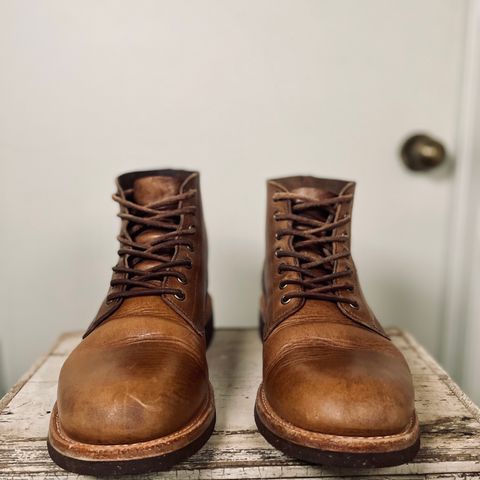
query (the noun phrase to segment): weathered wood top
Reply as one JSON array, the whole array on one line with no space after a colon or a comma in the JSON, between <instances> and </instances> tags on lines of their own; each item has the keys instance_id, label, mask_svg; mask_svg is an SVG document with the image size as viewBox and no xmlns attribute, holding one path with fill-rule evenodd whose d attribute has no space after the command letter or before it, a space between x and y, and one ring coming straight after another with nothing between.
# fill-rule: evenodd
<instances>
[{"instance_id":1,"label":"weathered wood top","mask_svg":"<svg viewBox=\"0 0 480 480\"><path fill-rule=\"evenodd\" d=\"M217 408L217 423L215 432L202 450L170 472L144 476L144 478L193 479L307 478L331 478L348 477L376 479L385 478L480 478L480 411L427 353L407 334L391 328L389 333L395 343L404 353L412 371L416 389L417 407L422 429L422 446L415 462L397 467L373 470L335 470L308 465L285 456L266 443L256 430L253 415L253 408L256 391L261 379L261 344L256 330L218 330L208 354L211 379L214 385ZM0 402L0 478L44 478L67 479L79 477L63 471L50 460L45 443L50 411L56 396L56 383L60 367L68 354L80 340L80 334L70 333L62 336L51 352L37 363Z\"/></svg>"}]
</instances>

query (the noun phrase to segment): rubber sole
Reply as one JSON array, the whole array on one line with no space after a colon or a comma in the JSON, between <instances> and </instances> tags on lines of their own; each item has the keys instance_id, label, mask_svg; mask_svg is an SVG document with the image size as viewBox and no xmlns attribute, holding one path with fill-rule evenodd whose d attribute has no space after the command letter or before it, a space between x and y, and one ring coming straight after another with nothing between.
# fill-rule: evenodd
<instances>
[{"instance_id":1,"label":"rubber sole","mask_svg":"<svg viewBox=\"0 0 480 480\"><path fill-rule=\"evenodd\" d=\"M322 434L315 432L309 432L294 426L266 411L260 388L255 407L255 422L260 433L273 447L292 457L314 464L336 467L349 468L378 468L399 465L411 461L419 451L420 443L418 421L415 416L410 425L403 434L374 437L348 437ZM284 438L288 435L281 435L278 430L284 431L291 430L291 438ZM300 444L302 437L305 439L304 444ZM318 447L313 446L317 441ZM277 429L273 424L277 424Z\"/></svg>"},{"instance_id":2,"label":"rubber sole","mask_svg":"<svg viewBox=\"0 0 480 480\"><path fill-rule=\"evenodd\" d=\"M189 444L182 448L166 454L143 458L128 460L104 460L100 461L90 460L85 460L65 455L54 448L49 439L47 442L48 451L50 456L55 463L65 470L82 475L107 476L133 475L164 471L170 469L177 464L196 453L209 439L214 429L215 423L215 415L210 424L202 435Z\"/></svg>"}]
</instances>

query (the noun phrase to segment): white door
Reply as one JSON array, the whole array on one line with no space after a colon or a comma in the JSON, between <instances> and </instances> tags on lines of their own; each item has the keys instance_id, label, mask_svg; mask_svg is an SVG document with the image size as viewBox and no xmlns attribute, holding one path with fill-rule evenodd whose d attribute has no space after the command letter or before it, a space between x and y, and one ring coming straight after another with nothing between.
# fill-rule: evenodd
<instances>
[{"instance_id":1,"label":"white door","mask_svg":"<svg viewBox=\"0 0 480 480\"><path fill-rule=\"evenodd\" d=\"M86 328L105 292L115 258L117 223L110 198L116 173L155 166L200 169L210 244L210 276L217 326L256 326L264 234L265 178L302 173L358 181L354 213L353 250L365 294L381 322L409 329L434 353L438 352L444 290L457 125L461 87L466 0L282 0L126 1L0 0L0 148L2 189L2 348L5 385L11 383L62 331ZM404 166L397 153L404 139L416 132L427 132L445 145L451 160L435 170L414 173Z\"/></svg>"}]
</instances>

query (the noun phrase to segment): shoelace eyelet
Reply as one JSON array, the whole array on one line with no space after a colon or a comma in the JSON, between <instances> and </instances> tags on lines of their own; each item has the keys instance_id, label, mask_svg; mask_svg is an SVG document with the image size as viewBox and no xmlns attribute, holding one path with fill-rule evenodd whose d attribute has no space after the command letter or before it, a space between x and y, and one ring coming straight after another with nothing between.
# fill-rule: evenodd
<instances>
[{"instance_id":1,"label":"shoelace eyelet","mask_svg":"<svg viewBox=\"0 0 480 480\"><path fill-rule=\"evenodd\" d=\"M284 294L281 298L281 303L285 305L289 303L291 301L291 297L289 297L287 298Z\"/></svg>"},{"instance_id":2,"label":"shoelace eyelet","mask_svg":"<svg viewBox=\"0 0 480 480\"><path fill-rule=\"evenodd\" d=\"M184 301L186 297L185 295L186 294L182 292L180 293L175 293L174 296L177 300L182 301Z\"/></svg>"},{"instance_id":3,"label":"shoelace eyelet","mask_svg":"<svg viewBox=\"0 0 480 480\"><path fill-rule=\"evenodd\" d=\"M178 282L181 284L185 285L187 284L187 280L180 277L176 277Z\"/></svg>"},{"instance_id":4,"label":"shoelace eyelet","mask_svg":"<svg viewBox=\"0 0 480 480\"><path fill-rule=\"evenodd\" d=\"M356 303L349 303L349 305L352 309L357 310L361 307Z\"/></svg>"}]
</instances>

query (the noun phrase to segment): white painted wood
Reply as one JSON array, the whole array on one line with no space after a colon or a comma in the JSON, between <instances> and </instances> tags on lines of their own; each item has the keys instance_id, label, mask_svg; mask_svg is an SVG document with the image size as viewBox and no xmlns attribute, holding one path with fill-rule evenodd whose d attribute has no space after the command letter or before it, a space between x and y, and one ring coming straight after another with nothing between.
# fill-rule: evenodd
<instances>
[{"instance_id":1,"label":"white painted wood","mask_svg":"<svg viewBox=\"0 0 480 480\"><path fill-rule=\"evenodd\" d=\"M111 197L114 176L121 171L154 167L199 168L210 244L209 275L218 324L224 327L253 327L256 323L263 249L266 178L301 173L357 180L358 188L354 216L354 251L365 293L382 324L397 324L411 331L433 352L439 341L451 199L451 168L423 174L406 171L397 154L403 138L421 129L441 139L455 158L466 0L70 0L0 0L0 148L2 232L0 246L3 252L0 297L2 308L0 350L6 386L11 384L62 330L87 328L106 290L117 248L118 219Z\"/></svg>"},{"instance_id":2,"label":"white painted wood","mask_svg":"<svg viewBox=\"0 0 480 480\"><path fill-rule=\"evenodd\" d=\"M479 373L480 357L480 295L480 198L476 198L477 208L475 219L475 231L472 233L474 240L473 248L470 254L473 266L471 274L470 284L469 307L467 313L467 318L464 361L462 376L462 384L467 392L477 403L480 402L480 377ZM478 151L480 156L480 136L478 139L479 147ZM480 95L479 97L479 108L480 106Z\"/></svg>"},{"instance_id":3,"label":"white painted wood","mask_svg":"<svg viewBox=\"0 0 480 480\"><path fill-rule=\"evenodd\" d=\"M480 130L480 0L468 0L463 76L456 148L457 157L449 233L449 248L445 258L447 268L444 325L444 334L442 338L441 355L442 362L458 381L464 383L471 391L475 386L471 380L467 381L469 364L474 358L474 350L478 351L479 332L475 329L476 318L471 310L473 302L480 292L480 282L475 276L480 269L475 255L479 239L477 235L480 209L479 201L480 169L478 158L480 151L480 140L478 134ZM480 357L477 357L474 365L480 365Z\"/></svg>"},{"instance_id":4,"label":"white painted wood","mask_svg":"<svg viewBox=\"0 0 480 480\"><path fill-rule=\"evenodd\" d=\"M285 456L269 446L257 432L253 417L253 408L256 391L261 378L261 343L256 330L218 330L208 354L209 367L215 391L218 418L215 433L200 452L171 471L162 474L145 476L145 478L186 479L231 479L286 478L308 479L321 478L367 478L436 479L443 478L480 479L480 411L413 338L399 330L392 329L388 332L405 355L412 371L416 390L416 405L422 427L422 448L414 462L399 467L377 470L350 470L329 469L308 465ZM80 339L80 334L67 334L62 337L52 352L35 367L29 373L0 403L0 479L68 479L79 478L60 469L48 458L45 442L50 410L56 397L56 381L61 365L70 351Z\"/></svg>"},{"instance_id":5,"label":"white painted wood","mask_svg":"<svg viewBox=\"0 0 480 480\"><path fill-rule=\"evenodd\" d=\"M480 165L479 161L480 149L480 78L480 0L470 0L468 4L465 45L465 52L456 150L457 156L452 205L452 216L449 231L449 247L445 257L447 268L444 325L440 358L448 370L460 383L480 400L480 388L477 369L480 364L480 357L478 345L480 341L480 331L478 327L478 308L476 304L480 291L480 188Z\"/></svg>"}]
</instances>

